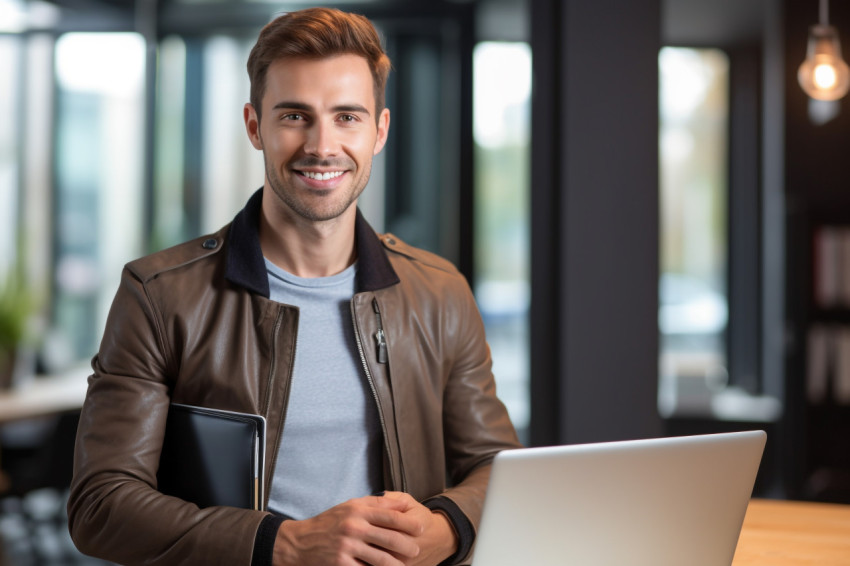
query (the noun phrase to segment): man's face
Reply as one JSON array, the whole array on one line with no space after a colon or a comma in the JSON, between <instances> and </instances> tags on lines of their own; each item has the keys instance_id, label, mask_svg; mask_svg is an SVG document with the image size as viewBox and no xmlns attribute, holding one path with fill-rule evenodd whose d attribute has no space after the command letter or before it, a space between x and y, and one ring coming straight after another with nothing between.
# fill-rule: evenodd
<instances>
[{"instance_id":1,"label":"man's face","mask_svg":"<svg viewBox=\"0 0 850 566\"><path fill-rule=\"evenodd\" d=\"M334 219L350 209L368 182L373 157L384 147L389 126L389 111L384 109L376 121L375 99L372 76L366 59L356 55L344 54L322 59L288 58L276 61L269 66L266 79L266 88L262 101L262 121L258 123L256 112L250 104L246 105L244 115L247 131L254 147L263 151L265 166L265 183L277 196L283 205L302 218L313 222Z\"/></svg>"}]
</instances>

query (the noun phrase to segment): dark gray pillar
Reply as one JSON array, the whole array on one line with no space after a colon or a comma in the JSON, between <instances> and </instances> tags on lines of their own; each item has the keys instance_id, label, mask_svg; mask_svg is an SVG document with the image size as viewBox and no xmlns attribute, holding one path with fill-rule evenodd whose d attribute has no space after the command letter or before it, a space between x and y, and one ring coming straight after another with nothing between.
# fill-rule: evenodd
<instances>
[{"instance_id":1,"label":"dark gray pillar","mask_svg":"<svg viewBox=\"0 0 850 566\"><path fill-rule=\"evenodd\" d=\"M661 422L657 412L658 304L658 50L660 46L660 0L556 0L531 2L534 75L532 178L532 444L570 443L660 436Z\"/></svg>"}]
</instances>

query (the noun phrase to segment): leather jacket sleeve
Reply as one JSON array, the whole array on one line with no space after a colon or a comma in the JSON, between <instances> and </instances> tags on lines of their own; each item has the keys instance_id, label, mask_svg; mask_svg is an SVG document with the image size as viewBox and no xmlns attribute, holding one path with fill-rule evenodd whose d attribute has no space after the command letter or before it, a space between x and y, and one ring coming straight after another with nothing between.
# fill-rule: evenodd
<instances>
[{"instance_id":1,"label":"leather jacket sleeve","mask_svg":"<svg viewBox=\"0 0 850 566\"><path fill-rule=\"evenodd\" d=\"M470 291L462 294L465 304L458 317L463 334L457 342L457 355L453 369L448 378L443 398L444 439L450 486L441 496L454 502L467 518L473 533L477 532L489 479L492 460L499 451L519 447L513 426L502 403L496 396L495 383L492 372L490 351L485 339L483 323ZM460 549L458 558L470 558L470 547ZM455 521L455 527L461 534L467 526L460 521Z\"/></svg>"},{"instance_id":2,"label":"leather jacket sleeve","mask_svg":"<svg viewBox=\"0 0 850 566\"><path fill-rule=\"evenodd\" d=\"M80 550L124 565L227 564L250 564L256 530L266 514L262 512L220 507L203 509L182 500L164 495L156 490L156 475L169 402L169 376L174 374L175 358L163 336L163 322L143 283L133 272L125 268L120 286L111 309L99 354L92 361L93 371L78 430L74 474L68 506L69 526L73 540Z\"/></svg>"}]
</instances>

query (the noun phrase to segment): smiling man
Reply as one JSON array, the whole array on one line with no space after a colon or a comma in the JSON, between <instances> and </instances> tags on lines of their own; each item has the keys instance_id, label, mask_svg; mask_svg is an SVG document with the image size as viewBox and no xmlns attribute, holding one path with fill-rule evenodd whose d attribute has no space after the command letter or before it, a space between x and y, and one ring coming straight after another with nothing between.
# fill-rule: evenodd
<instances>
[{"instance_id":1,"label":"smiling man","mask_svg":"<svg viewBox=\"0 0 850 566\"><path fill-rule=\"evenodd\" d=\"M265 159L265 182L233 221L218 232L127 264L93 368L78 431L74 478L68 506L71 535L81 551L121 564L368 565L380 566L458 564L469 562L494 455L519 444L503 404L497 399L483 325L466 281L449 262L371 229L357 209L357 199L368 183L373 158L386 143L391 114L384 106L384 91L390 64L372 24L363 17L329 9L309 9L283 15L264 27L248 61L252 97L243 112L248 138ZM264 415L268 422L263 510L199 506L158 492L156 476L170 402Z\"/></svg>"}]
</instances>

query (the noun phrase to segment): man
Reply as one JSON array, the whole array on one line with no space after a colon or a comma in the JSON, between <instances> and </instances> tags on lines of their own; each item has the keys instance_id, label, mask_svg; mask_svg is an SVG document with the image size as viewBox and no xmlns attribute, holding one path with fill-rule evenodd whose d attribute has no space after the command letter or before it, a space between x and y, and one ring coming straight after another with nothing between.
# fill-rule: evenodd
<instances>
[{"instance_id":1,"label":"man","mask_svg":"<svg viewBox=\"0 0 850 566\"><path fill-rule=\"evenodd\" d=\"M265 157L265 183L230 224L214 234L130 263L124 271L92 374L78 432L74 479L68 506L71 535L81 550L122 564L425 565L469 561L494 454L519 444L504 407L496 397L482 322L465 280L450 263L389 236L379 237L359 214L355 202L368 181L372 159L386 142L391 115L384 105L384 89L390 64L372 25L365 18L328 9L309 9L281 16L264 28L248 60L252 101L243 108L248 139ZM170 402L262 414L268 422L265 512L216 506L204 509L157 491L156 472Z\"/></svg>"}]
</instances>

